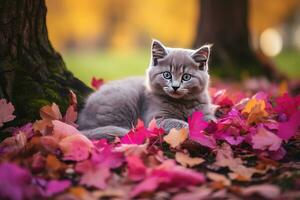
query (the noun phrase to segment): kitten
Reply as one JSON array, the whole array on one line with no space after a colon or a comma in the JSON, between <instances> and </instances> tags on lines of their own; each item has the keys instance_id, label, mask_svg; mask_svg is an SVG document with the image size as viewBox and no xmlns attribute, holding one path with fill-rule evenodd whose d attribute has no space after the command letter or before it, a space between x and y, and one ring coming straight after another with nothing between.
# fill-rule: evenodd
<instances>
[{"instance_id":1,"label":"kitten","mask_svg":"<svg viewBox=\"0 0 300 200\"><path fill-rule=\"evenodd\" d=\"M210 98L208 91L209 80L208 67L208 61L210 53L210 45L205 45L196 50L165 47L161 42L153 39L151 51L151 59L149 67L147 70L146 79L139 77L113 81L104 85L97 91L90 95L87 100L84 109L80 112L78 123L83 134L92 139L96 139L103 138L112 139L116 136L124 136L131 128L135 126L139 118L143 120L146 125L154 118L159 126L168 131L173 128L188 128L187 119L194 111L203 111L206 120L214 120Z\"/></svg>"}]
</instances>

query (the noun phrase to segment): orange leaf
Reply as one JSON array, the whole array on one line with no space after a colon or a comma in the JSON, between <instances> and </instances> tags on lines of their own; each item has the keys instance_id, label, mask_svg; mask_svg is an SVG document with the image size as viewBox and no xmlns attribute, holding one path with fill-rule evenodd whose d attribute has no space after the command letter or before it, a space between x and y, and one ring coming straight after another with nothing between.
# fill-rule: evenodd
<instances>
[{"instance_id":1,"label":"orange leaf","mask_svg":"<svg viewBox=\"0 0 300 200\"><path fill-rule=\"evenodd\" d=\"M183 128L179 130L178 130L174 128L172 129L171 129L168 135L164 136L164 141L168 143L172 148L174 148L178 146L188 138L188 133L187 129Z\"/></svg>"},{"instance_id":2,"label":"orange leaf","mask_svg":"<svg viewBox=\"0 0 300 200\"><path fill-rule=\"evenodd\" d=\"M182 165L182 166L187 167L192 167L200 164L204 162L205 162L205 160L199 157L191 157L187 154L180 152L176 152L175 157L176 161Z\"/></svg>"},{"instance_id":3,"label":"orange leaf","mask_svg":"<svg viewBox=\"0 0 300 200\"><path fill-rule=\"evenodd\" d=\"M248 114L248 118L247 121L250 125L252 123L261 121L263 118L268 116L268 113L265 111L266 105L264 100L258 100L254 98L252 99L250 99L243 110L242 113L246 113Z\"/></svg>"}]
</instances>

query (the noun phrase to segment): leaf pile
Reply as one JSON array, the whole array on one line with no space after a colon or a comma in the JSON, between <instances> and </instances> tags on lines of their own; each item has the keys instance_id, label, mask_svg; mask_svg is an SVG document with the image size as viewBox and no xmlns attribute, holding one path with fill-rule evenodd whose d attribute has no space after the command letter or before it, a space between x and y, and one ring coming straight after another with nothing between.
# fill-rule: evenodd
<instances>
[{"instance_id":1,"label":"leaf pile","mask_svg":"<svg viewBox=\"0 0 300 200\"><path fill-rule=\"evenodd\" d=\"M286 93L276 97L264 92L259 92L249 98L244 94L234 96L227 94L225 90L212 90L213 103L218 106L217 110L218 120L209 122L203 121L203 114L199 111L188 118L189 129L173 129L168 133L157 126L154 119L147 128L141 121L126 135L111 142L104 139L91 141L81 134L76 125L77 111L77 103L75 94L70 91L70 105L65 114L61 114L59 108L55 103L40 108L41 119L20 127L11 128L13 134L0 143L0 199L30 199L161 199L186 200L213 199L279 199L283 198L292 199L300 196L300 161L299 156L300 138L299 134L300 118L300 95L293 97ZM1 98L0 103L0 126L16 117L13 115L14 107Z\"/></svg>"}]
</instances>

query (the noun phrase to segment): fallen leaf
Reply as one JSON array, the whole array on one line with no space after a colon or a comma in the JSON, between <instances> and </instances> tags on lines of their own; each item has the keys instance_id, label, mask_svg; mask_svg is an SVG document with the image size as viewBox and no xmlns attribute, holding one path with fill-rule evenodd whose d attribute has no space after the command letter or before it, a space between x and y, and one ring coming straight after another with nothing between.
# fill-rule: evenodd
<instances>
[{"instance_id":1,"label":"fallen leaf","mask_svg":"<svg viewBox=\"0 0 300 200\"><path fill-rule=\"evenodd\" d=\"M71 182L68 180L49 180L51 181L47 182L47 185L43 192L43 196L48 197L50 197L56 194L60 193L64 191L71 186Z\"/></svg>"},{"instance_id":2,"label":"fallen leaf","mask_svg":"<svg viewBox=\"0 0 300 200\"><path fill-rule=\"evenodd\" d=\"M63 118L63 120L64 122L73 126L77 128L78 126L75 122L77 119L78 114L77 111L77 98L75 94L72 90L70 90L69 97L69 107L68 107L66 112Z\"/></svg>"},{"instance_id":3,"label":"fallen leaf","mask_svg":"<svg viewBox=\"0 0 300 200\"><path fill-rule=\"evenodd\" d=\"M8 122L14 119L15 117L15 115L13 115L14 110L15 110L13 105L9 102L8 104L6 100L7 99L0 99L0 127L4 126L3 125L3 123Z\"/></svg>"},{"instance_id":4,"label":"fallen leaf","mask_svg":"<svg viewBox=\"0 0 300 200\"><path fill-rule=\"evenodd\" d=\"M270 199L274 199L280 196L280 190L278 186L267 184L262 184L260 185L255 185L244 188L241 188L241 191L242 195L246 196L250 196L254 194L258 194L263 197L266 198Z\"/></svg>"},{"instance_id":5,"label":"fallen leaf","mask_svg":"<svg viewBox=\"0 0 300 200\"><path fill-rule=\"evenodd\" d=\"M202 158L198 157L191 157L187 154L180 152L176 152L175 156L175 160L183 166L186 167L192 167L200 164L206 161Z\"/></svg>"},{"instance_id":6,"label":"fallen leaf","mask_svg":"<svg viewBox=\"0 0 300 200\"><path fill-rule=\"evenodd\" d=\"M58 105L54 103L51 104L53 105L47 105L41 108L40 111L40 115L42 119L47 120L57 120L62 119L62 116L59 109Z\"/></svg>"},{"instance_id":7,"label":"fallen leaf","mask_svg":"<svg viewBox=\"0 0 300 200\"><path fill-rule=\"evenodd\" d=\"M230 180L225 176L221 174L210 172L209 172L206 174L209 179L216 182L220 182L222 185L226 186L230 186L231 184L231 180Z\"/></svg>"},{"instance_id":8,"label":"fallen leaf","mask_svg":"<svg viewBox=\"0 0 300 200\"><path fill-rule=\"evenodd\" d=\"M215 165L222 167L227 167L233 172L230 177L233 179L237 179L243 181L250 181L253 174L257 172L258 171L254 168L244 166L241 158L235 158L233 157L233 153L231 148L227 143L223 143L221 147L215 150L217 152Z\"/></svg>"},{"instance_id":9,"label":"fallen leaf","mask_svg":"<svg viewBox=\"0 0 300 200\"><path fill-rule=\"evenodd\" d=\"M93 147L93 145L91 141L83 135L79 134L73 134L75 135L68 136L63 139L59 142L59 146L63 154L63 158L64 160L81 161L85 160L89 157L91 150Z\"/></svg>"},{"instance_id":10,"label":"fallen leaf","mask_svg":"<svg viewBox=\"0 0 300 200\"><path fill-rule=\"evenodd\" d=\"M151 192L156 190L159 186L163 184L165 188L166 187L171 187L184 188L193 185L197 185L202 183L205 182L205 178L203 174L201 173L195 172L192 170L184 168L185 167L178 166L171 160L166 160L160 165L154 168L149 172L147 177L132 190L131 195L133 197L135 197L144 192Z\"/></svg>"},{"instance_id":11,"label":"fallen leaf","mask_svg":"<svg viewBox=\"0 0 300 200\"><path fill-rule=\"evenodd\" d=\"M96 77L92 77L91 84L92 87L97 90L103 85L104 81L103 79L97 79Z\"/></svg>"},{"instance_id":12,"label":"fallen leaf","mask_svg":"<svg viewBox=\"0 0 300 200\"><path fill-rule=\"evenodd\" d=\"M185 141L188 137L188 130L185 128L181 128L183 129L178 130L174 128L172 129L171 129L169 133L163 138L165 142L166 142L173 148L175 148Z\"/></svg>"},{"instance_id":13,"label":"fallen leaf","mask_svg":"<svg viewBox=\"0 0 300 200\"><path fill-rule=\"evenodd\" d=\"M128 178L134 181L138 181L143 179L146 175L147 169L142 160L137 156L129 156L126 158L128 169Z\"/></svg>"},{"instance_id":14,"label":"fallen leaf","mask_svg":"<svg viewBox=\"0 0 300 200\"><path fill-rule=\"evenodd\" d=\"M77 162L75 170L83 174L80 180L80 184L82 184L88 186L95 187L99 189L103 189L106 188L107 183L106 183L111 174L109 168L105 166L98 164L95 165L92 161L88 160L78 163Z\"/></svg>"},{"instance_id":15,"label":"fallen leaf","mask_svg":"<svg viewBox=\"0 0 300 200\"><path fill-rule=\"evenodd\" d=\"M125 135L121 138L121 143L124 144L143 144L147 138L149 138L151 134L146 128L142 127L143 128L138 128L135 130L130 130L130 132Z\"/></svg>"},{"instance_id":16,"label":"fallen leaf","mask_svg":"<svg viewBox=\"0 0 300 200\"><path fill-rule=\"evenodd\" d=\"M297 131L300 126L300 110L297 111L291 115L290 119L286 122L283 122L279 123L278 132L278 136L283 139L286 140L288 140L294 136L295 136Z\"/></svg>"},{"instance_id":17,"label":"fallen leaf","mask_svg":"<svg viewBox=\"0 0 300 200\"><path fill-rule=\"evenodd\" d=\"M249 100L242 112L243 113L247 113L248 115L247 122L250 124L256 122L262 121L263 118L268 116L268 113L265 111L266 105L264 100L258 100L255 98L253 98Z\"/></svg>"},{"instance_id":18,"label":"fallen leaf","mask_svg":"<svg viewBox=\"0 0 300 200\"><path fill-rule=\"evenodd\" d=\"M254 149L267 150L272 151L276 151L281 147L282 139L280 138L275 134L271 132L266 129L261 125L257 127L257 133L252 136L252 140L253 146Z\"/></svg>"},{"instance_id":19,"label":"fallen leaf","mask_svg":"<svg viewBox=\"0 0 300 200\"><path fill-rule=\"evenodd\" d=\"M194 112L192 116L188 118L189 130L189 139L193 140L193 141L197 142L202 145L210 148L213 149L216 147L216 141L214 137L207 135L206 136L203 130L208 126L208 124L207 122L203 120L204 115L200 112Z\"/></svg>"},{"instance_id":20,"label":"fallen leaf","mask_svg":"<svg viewBox=\"0 0 300 200\"><path fill-rule=\"evenodd\" d=\"M32 199L36 198L38 194L36 190L34 190L34 188L31 183L32 181L32 177L30 173L27 169L22 168L15 164L6 162L0 164L0 181L0 194L0 198L3 199L10 199L17 200L28 199Z\"/></svg>"}]
</instances>

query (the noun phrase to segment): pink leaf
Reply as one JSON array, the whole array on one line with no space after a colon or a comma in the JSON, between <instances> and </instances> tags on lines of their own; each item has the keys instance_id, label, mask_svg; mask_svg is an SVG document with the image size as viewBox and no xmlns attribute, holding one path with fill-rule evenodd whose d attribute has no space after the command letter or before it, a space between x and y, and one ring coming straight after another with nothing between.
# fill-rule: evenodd
<instances>
[{"instance_id":1,"label":"pink leaf","mask_svg":"<svg viewBox=\"0 0 300 200\"><path fill-rule=\"evenodd\" d=\"M1 163L0 166L0 199L10 199L15 200L30 199L34 199L34 195L36 195L36 191L32 190L34 189L31 183L32 183L32 177L30 173L27 169L22 168L15 164L11 163Z\"/></svg>"},{"instance_id":2,"label":"pink leaf","mask_svg":"<svg viewBox=\"0 0 300 200\"><path fill-rule=\"evenodd\" d=\"M295 135L300 125L300 109L293 114L291 116L289 120L290 121L284 122L279 123L278 134L279 137L285 140L288 140Z\"/></svg>"},{"instance_id":3,"label":"pink leaf","mask_svg":"<svg viewBox=\"0 0 300 200\"><path fill-rule=\"evenodd\" d=\"M69 106L63 119L65 123L69 124L77 128L79 126L75 124L75 122L77 119L78 114L74 106Z\"/></svg>"},{"instance_id":4,"label":"pink leaf","mask_svg":"<svg viewBox=\"0 0 300 200\"><path fill-rule=\"evenodd\" d=\"M216 143L215 138L211 137L213 136L205 135L203 130L208 126L208 123L203 120L203 114L200 112L194 112L192 116L188 118L189 130L189 138L192 140L197 142L202 145L213 149L214 148L216 147Z\"/></svg>"},{"instance_id":5,"label":"pink leaf","mask_svg":"<svg viewBox=\"0 0 300 200\"><path fill-rule=\"evenodd\" d=\"M124 157L122 153L113 151L114 149L110 146L108 145L104 147L101 152L97 152L97 151L92 152L92 156L91 160L96 164L100 164L107 167L112 169L115 168L119 167L123 164L124 160Z\"/></svg>"},{"instance_id":6,"label":"pink leaf","mask_svg":"<svg viewBox=\"0 0 300 200\"><path fill-rule=\"evenodd\" d=\"M131 180L136 181L142 180L145 177L147 169L142 160L137 156L133 156L135 155L131 156L128 156L126 159L128 167L128 176Z\"/></svg>"},{"instance_id":7,"label":"pink leaf","mask_svg":"<svg viewBox=\"0 0 300 200\"><path fill-rule=\"evenodd\" d=\"M275 134L267 130L261 125L257 128L257 133L252 136L252 140L253 146L254 149L267 150L272 151L276 151L281 147L282 139L280 138Z\"/></svg>"},{"instance_id":8,"label":"pink leaf","mask_svg":"<svg viewBox=\"0 0 300 200\"><path fill-rule=\"evenodd\" d=\"M71 182L68 180L50 180L47 184L47 185L44 192L43 193L45 197L50 197L58 193L62 192L71 186Z\"/></svg>"},{"instance_id":9,"label":"pink leaf","mask_svg":"<svg viewBox=\"0 0 300 200\"><path fill-rule=\"evenodd\" d=\"M166 160L165 162L153 169L152 170L145 179L134 188L131 194L134 198L134 196L138 196L140 193L147 192L155 191L158 187L171 187L184 188L193 185L197 185L202 183L205 182L205 178L203 174L201 173L195 172L192 170L179 166L175 164L174 160Z\"/></svg>"},{"instance_id":10,"label":"pink leaf","mask_svg":"<svg viewBox=\"0 0 300 200\"><path fill-rule=\"evenodd\" d=\"M59 142L59 146L63 153L64 157L63 159L65 160L80 161L87 159L89 157L91 150L93 146L92 142L83 135L79 134L76 134L66 137Z\"/></svg>"},{"instance_id":11,"label":"pink leaf","mask_svg":"<svg viewBox=\"0 0 300 200\"><path fill-rule=\"evenodd\" d=\"M53 122L52 120L53 128L53 136L58 139L61 140L62 138L76 134L82 135L81 134L77 129L72 126L60 121L56 120L54 120Z\"/></svg>"},{"instance_id":12,"label":"pink leaf","mask_svg":"<svg viewBox=\"0 0 300 200\"><path fill-rule=\"evenodd\" d=\"M277 104L275 108L276 111L280 113L284 113L288 116L291 116L295 111L296 113L297 109L300 105L300 100L299 102L300 96L300 95L294 98L289 95L290 94L285 93L284 95L277 98L276 97L276 102Z\"/></svg>"},{"instance_id":13,"label":"pink leaf","mask_svg":"<svg viewBox=\"0 0 300 200\"><path fill-rule=\"evenodd\" d=\"M75 169L77 172L81 172L83 174L80 180L80 184L84 184L83 185L95 187L99 189L104 189L106 186L106 182L108 178L109 178L111 174L109 168L105 166L101 165L95 165L92 161L88 160L85 161L77 164Z\"/></svg>"},{"instance_id":14,"label":"pink leaf","mask_svg":"<svg viewBox=\"0 0 300 200\"><path fill-rule=\"evenodd\" d=\"M6 99L0 99L0 127L4 126L3 125L3 123L8 122L14 119L15 117L15 115L13 115L14 110L15 110L13 105L11 103L7 103Z\"/></svg>"},{"instance_id":15,"label":"pink leaf","mask_svg":"<svg viewBox=\"0 0 300 200\"><path fill-rule=\"evenodd\" d=\"M77 128L78 126L75 122L77 119L78 114L77 111L77 98L75 94L72 90L70 90L69 99L69 106L64 117L63 116L63 121L66 123L71 125Z\"/></svg>"}]
</instances>

